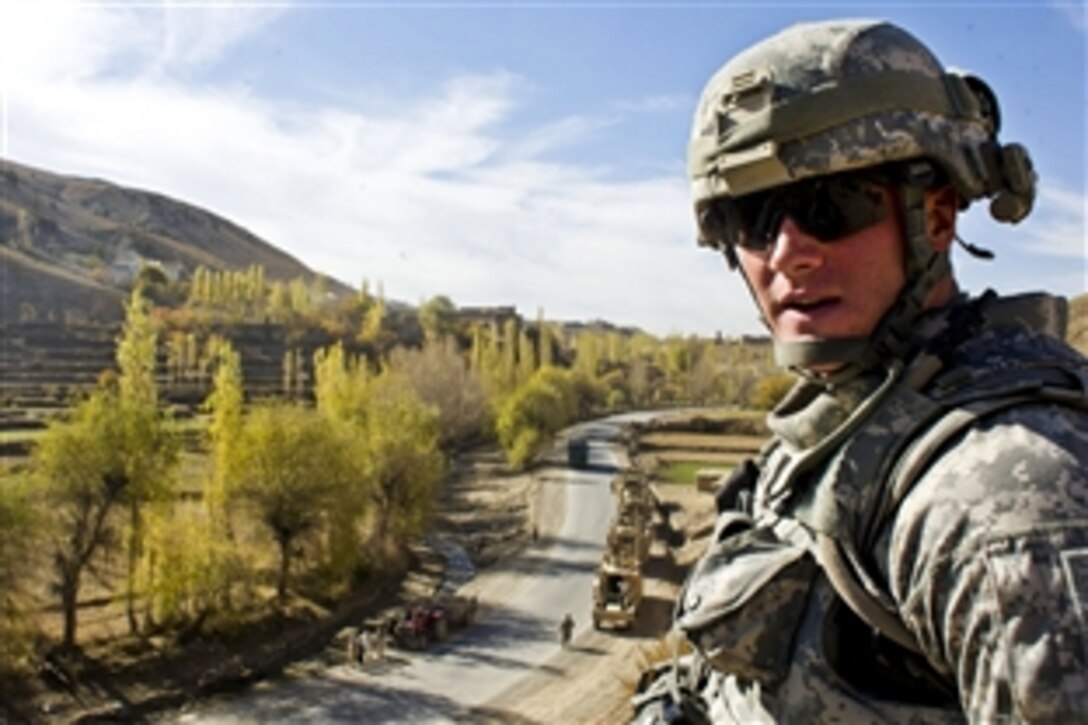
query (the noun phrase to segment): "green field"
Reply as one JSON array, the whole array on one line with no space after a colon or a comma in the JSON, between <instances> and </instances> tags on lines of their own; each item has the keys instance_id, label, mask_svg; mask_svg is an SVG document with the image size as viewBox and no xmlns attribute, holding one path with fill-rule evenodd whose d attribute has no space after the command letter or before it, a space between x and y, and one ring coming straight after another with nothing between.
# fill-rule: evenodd
<instances>
[{"instance_id":1,"label":"green field","mask_svg":"<svg viewBox=\"0 0 1088 725\"><path fill-rule=\"evenodd\" d=\"M656 472L656 476L669 482L683 484L694 484L699 470L706 469L713 469L725 472L732 469L724 466L719 462L694 461L684 461L665 464Z\"/></svg>"}]
</instances>

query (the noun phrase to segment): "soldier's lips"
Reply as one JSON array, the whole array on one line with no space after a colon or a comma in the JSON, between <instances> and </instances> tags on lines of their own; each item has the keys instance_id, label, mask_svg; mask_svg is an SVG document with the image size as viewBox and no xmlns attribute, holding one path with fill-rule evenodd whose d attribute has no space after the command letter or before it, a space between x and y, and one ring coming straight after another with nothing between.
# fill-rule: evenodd
<instances>
[{"instance_id":1,"label":"soldier's lips","mask_svg":"<svg viewBox=\"0 0 1088 725\"><path fill-rule=\"evenodd\" d=\"M812 297L791 297L785 298L776 304L778 313L794 312L800 314L817 313L834 305L837 305L840 301L840 297L828 295L830 296Z\"/></svg>"},{"instance_id":2,"label":"soldier's lips","mask_svg":"<svg viewBox=\"0 0 1088 725\"><path fill-rule=\"evenodd\" d=\"M809 327L829 318L841 308L841 298L834 296L813 297L809 296L805 297L798 296L784 299L776 304L775 316L780 324L785 324L791 327L800 326Z\"/></svg>"}]
</instances>

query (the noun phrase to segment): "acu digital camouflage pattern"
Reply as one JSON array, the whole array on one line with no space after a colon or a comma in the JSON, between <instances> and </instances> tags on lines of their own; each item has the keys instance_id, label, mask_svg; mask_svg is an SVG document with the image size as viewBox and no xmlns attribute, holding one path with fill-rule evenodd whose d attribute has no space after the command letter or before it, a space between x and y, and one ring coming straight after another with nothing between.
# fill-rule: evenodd
<instances>
[{"instance_id":1,"label":"acu digital camouflage pattern","mask_svg":"<svg viewBox=\"0 0 1088 725\"><path fill-rule=\"evenodd\" d=\"M682 682L660 679L640 699L639 722L664 721L670 690L698 691L701 710L715 722L1076 722L1088 715L1088 627L1088 361L1036 326L1055 305L1043 295L973 304L987 323L957 333L964 301L921 319L915 351L963 333L917 390L909 364L890 387L879 374L858 377L838 389L805 382L769 420L777 436L762 462L751 520L728 511L706 556L692 572L678 607L678 622L699 649ZM842 541L860 576L916 639L917 654L877 636L843 604L827 576L817 569L798 612L797 567L782 567L788 586L766 589L767 573L742 564L746 538L777 538L784 551L823 531ZM908 444L920 437L937 441L911 481L897 477L897 465L913 456ZM781 669L729 667L730 660L778 650L786 644ZM756 548L757 560L767 558L766 545ZM983 411L977 416L958 416L965 410ZM778 535L753 537L756 530Z\"/></svg>"},{"instance_id":2,"label":"acu digital camouflage pattern","mask_svg":"<svg viewBox=\"0 0 1088 725\"><path fill-rule=\"evenodd\" d=\"M689 162L695 206L721 195L738 196L799 179L919 157L931 157L942 165L967 201L988 194L988 173L981 149L997 129L971 88L986 88L982 81L944 73L938 60L910 34L888 23L847 21L793 26L730 60L707 84L696 111ZM827 96L799 117L791 113L821 92ZM879 93L892 95L868 108ZM851 94L846 86L868 82Z\"/></svg>"}]
</instances>

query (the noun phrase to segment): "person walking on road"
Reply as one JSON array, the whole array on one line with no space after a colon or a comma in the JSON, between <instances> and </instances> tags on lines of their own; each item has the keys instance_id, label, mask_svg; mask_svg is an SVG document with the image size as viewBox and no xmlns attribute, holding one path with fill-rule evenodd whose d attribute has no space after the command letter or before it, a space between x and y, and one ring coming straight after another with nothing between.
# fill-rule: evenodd
<instances>
[{"instance_id":1,"label":"person walking on road","mask_svg":"<svg viewBox=\"0 0 1088 725\"><path fill-rule=\"evenodd\" d=\"M564 617L561 621L559 627L560 640L561 644L564 648L568 646L571 639L574 627L574 621L570 613L566 613Z\"/></svg>"},{"instance_id":2,"label":"person walking on road","mask_svg":"<svg viewBox=\"0 0 1088 725\"><path fill-rule=\"evenodd\" d=\"M359 641L359 664L363 666L366 662L369 654L371 654L371 641L368 629L365 626L360 628Z\"/></svg>"}]
</instances>

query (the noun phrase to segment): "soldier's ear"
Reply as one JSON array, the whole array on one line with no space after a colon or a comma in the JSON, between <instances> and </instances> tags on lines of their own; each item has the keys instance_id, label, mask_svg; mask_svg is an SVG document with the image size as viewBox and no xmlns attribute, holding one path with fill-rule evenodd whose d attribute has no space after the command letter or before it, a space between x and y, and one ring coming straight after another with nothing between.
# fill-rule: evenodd
<instances>
[{"instance_id":1,"label":"soldier's ear","mask_svg":"<svg viewBox=\"0 0 1088 725\"><path fill-rule=\"evenodd\" d=\"M959 200L958 192L952 184L947 184L927 191L924 198L927 234L935 250L943 253L949 249L955 239Z\"/></svg>"}]
</instances>

